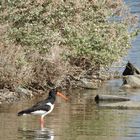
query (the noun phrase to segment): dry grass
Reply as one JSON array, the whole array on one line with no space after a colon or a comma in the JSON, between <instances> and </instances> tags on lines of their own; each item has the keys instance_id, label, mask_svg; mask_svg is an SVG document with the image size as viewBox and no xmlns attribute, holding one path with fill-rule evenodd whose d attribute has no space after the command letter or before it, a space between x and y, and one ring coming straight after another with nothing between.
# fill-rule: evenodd
<instances>
[{"instance_id":1,"label":"dry grass","mask_svg":"<svg viewBox=\"0 0 140 140\"><path fill-rule=\"evenodd\" d=\"M0 35L0 42L5 42L6 45L0 43L0 88L8 88L13 91L18 86L32 87L37 89L41 89L45 90L48 86L47 82L49 81L53 82L57 86L71 86L71 81L73 78L78 79L83 76L89 74L90 76L99 71L100 65L104 66L112 64L115 61L119 59L130 46L130 38L126 21L130 26L130 23L134 24L134 20L136 17L129 15L129 11L124 5L122 0L118 0L114 1L110 0L73 0L69 1L61 0L54 0L48 1L42 0L32 1L28 0L25 4L23 1L14 2L16 6L10 7L11 1L8 1L2 5L2 10L0 14ZM121 22L117 22L112 23L108 21L108 17L113 15L125 18Z\"/></svg>"},{"instance_id":2,"label":"dry grass","mask_svg":"<svg viewBox=\"0 0 140 140\"><path fill-rule=\"evenodd\" d=\"M23 48L20 46L10 45L12 46L3 46L1 43L0 50L0 83L0 88L9 88L10 90L14 90L14 87L21 85L22 85L26 84L30 79L31 81L30 77L32 77L32 71L31 67L27 61L26 60Z\"/></svg>"},{"instance_id":3,"label":"dry grass","mask_svg":"<svg viewBox=\"0 0 140 140\"><path fill-rule=\"evenodd\" d=\"M47 82L50 81L56 84L56 86L60 85L61 79L63 79L69 72L70 68L68 62L65 62L61 60L62 58L61 54L63 50L61 48L57 47L53 47L51 48L49 53L47 54L41 55L36 51L30 51L30 53L25 52L25 48L18 46L12 45L14 46L8 46L6 47L1 44L0 51L0 88L7 88L12 91L14 91L16 87L20 86L36 88L37 89L43 89L43 90L48 87Z\"/></svg>"}]
</instances>

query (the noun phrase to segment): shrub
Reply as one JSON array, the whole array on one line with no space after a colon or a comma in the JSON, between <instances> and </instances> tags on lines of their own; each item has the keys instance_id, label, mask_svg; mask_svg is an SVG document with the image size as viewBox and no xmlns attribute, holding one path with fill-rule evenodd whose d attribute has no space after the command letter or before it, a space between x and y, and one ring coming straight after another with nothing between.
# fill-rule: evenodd
<instances>
[{"instance_id":1,"label":"shrub","mask_svg":"<svg viewBox=\"0 0 140 140\"><path fill-rule=\"evenodd\" d=\"M79 67L84 70L88 70L92 67L99 69L101 65L102 66L110 65L115 61L116 61L125 54L127 49L130 48L131 34L132 32L134 35L134 30L128 31L128 30L132 29L132 18L128 10L124 5L123 1L119 0L114 1L112 0L97 0L99 1L91 0L73 0L69 1L49 0L14 0L8 1L0 2L0 23L4 30L1 31L2 36L0 39L3 44L12 48L9 44L14 44L16 46L20 46L24 55L25 59L24 58L25 63L23 63L21 69L30 65L32 73L37 69L41 69L34 73L30 74L34 77L31 79L45 79L46 70L43 75L41 70L48 66L56 68L53 73L49 72L50 74L58 76L58 66L57 62L53 62L52 59L47 59L52 56L51 50L54 50L54 55L58 56L61 61L60 65L64 66L67 72L68 71L64 63L68 62L70 69L75 66ZM55 48L60 48L61 52L55 52ZM33 59L35 54L38 54L35 62ZM42 63L41 60L45 60L45 64ZM18 69L15 65L15 71L18 71ZM18 62L20 66L21 61L18 61ZM11 55L10 52L6 55ZM22 54L20 59L22 59ZM48 77L46 75L46 80Z\"/></svg>"}]
</instances>

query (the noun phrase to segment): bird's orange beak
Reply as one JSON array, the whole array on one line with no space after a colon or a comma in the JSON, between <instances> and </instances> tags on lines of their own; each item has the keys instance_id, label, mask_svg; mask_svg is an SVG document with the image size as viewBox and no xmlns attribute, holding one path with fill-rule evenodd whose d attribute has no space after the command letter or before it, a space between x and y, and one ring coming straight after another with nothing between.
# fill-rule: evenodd
<instances>
[{"instance_id":1,"label":"bird's orange beak","mask_svg":"<svg viewBox=\"0 0 140 140\"><path fill-rule=\"evenodd\" d=\"M66 96L59 92L57 92L57 95L61 97L66 100L68 100L68 98Z\"/></svg>"}]
</instances>

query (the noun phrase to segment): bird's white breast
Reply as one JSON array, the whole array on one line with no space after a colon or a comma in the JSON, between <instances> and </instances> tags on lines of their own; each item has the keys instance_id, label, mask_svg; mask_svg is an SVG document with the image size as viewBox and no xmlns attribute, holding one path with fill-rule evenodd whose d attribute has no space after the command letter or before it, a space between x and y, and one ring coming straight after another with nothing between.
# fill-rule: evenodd
<instances>
[{"instance_id":1,"label":"bird's white breast","mask_svg":"<svg viewBox=\"0 0 140 140\"><path fill-rule=\"evenodd\" d=\"M48 111L42 110L38 110L31 113L34 115L43 115L44 116L48 114L53 110L54 106L54 105L49 102L50 103L46 103L46 105L50 106L50 110Z\"/></svg>"},{"instance_id":2,"label":"bird's white breast","mask_svg":"<svg viewBox=\"0 0 140 140\"><path fill-rule=\"evenodd\" d=\"M54 108L54 104L52 104L49 102L50 103L45 103L50 106L50 109L45 115L49 114L51 111L52 113L52 111Z\"/></svg>"}]
</instances>

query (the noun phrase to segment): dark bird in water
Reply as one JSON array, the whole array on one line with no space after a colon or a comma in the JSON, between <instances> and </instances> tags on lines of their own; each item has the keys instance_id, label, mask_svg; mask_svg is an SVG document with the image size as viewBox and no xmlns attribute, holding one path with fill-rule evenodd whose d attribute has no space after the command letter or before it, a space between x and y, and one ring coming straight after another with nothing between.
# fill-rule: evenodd
<instances>
[{"instance_id":1,"label":"dark bird in water","mask_svg":"<svg viewBox=\"0 0 140 140\"><path fill-rule=\"evenodd\" d=\"M33 115L40 115L41 117L40 121L41 125L41 128L45 127L44 126L44 118L47 114L51 113L54 108L54 103L56 99L56 95L61 96L63 99L68 100L68 98L64 95L61 93L56 90L58 89L51 89L47 98L44 100L37 103L30 108L23 110L19 112L18 111L18 116L30 114Z\"/></svg>"}]
</instances>

